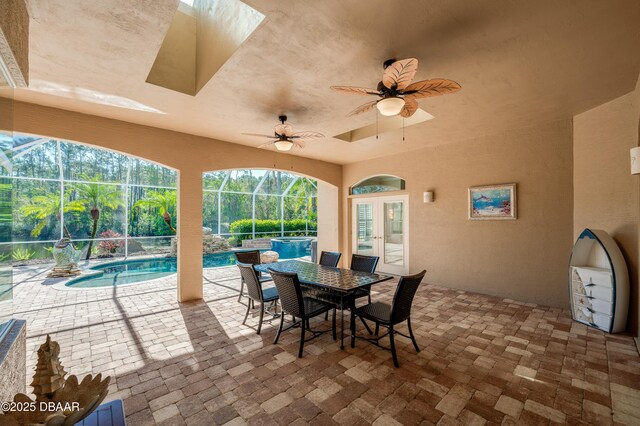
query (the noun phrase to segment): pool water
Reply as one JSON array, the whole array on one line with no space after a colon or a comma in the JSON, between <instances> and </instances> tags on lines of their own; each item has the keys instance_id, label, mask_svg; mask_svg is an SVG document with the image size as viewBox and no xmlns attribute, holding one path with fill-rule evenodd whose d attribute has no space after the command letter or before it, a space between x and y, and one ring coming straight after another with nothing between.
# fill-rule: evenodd
<instances>
[{"instance_id":1,"label":"pool water","mask_svg":"<svg viewBox=\"0 0 640 426\"><path fill-rule=\"evenodd\" d=\"M158 258L160 259L132 260L114 262L95 266L90 269L96 271L95 275L88 275L72 280L64 285L74 288L84 288L107 287L128 284L160 278L176 273L177 269L177 262L175 258Z\"/></svg>"},{"instance_id":2,"label":"pool water","mask_svg":"<svg viewBox=\"0 0 640 426\"><path fill-rule=\"evenodd\" d=\"M91 268L95 274L85 276L72 280L65 284L67 287L76 288L85 288L108 287L131 284L161 278L177 273L177 258L155 258L153 259L125 260L97 265ZM203 268L211 268L234 265L236 262L234 252L224 252L206 255L203 258ZM279 257L282 259L288 259L287 255Z\"/></svg>"},{"instance_id":3,"label":"pool water","mask_svg":"<svg viewBox=\"0 0 640 426\"><path fill-rule=\"evenodd\" d=\"M310 255L310 250L311 244L314 238L304 237L280 237L271 239L272 249L280 254L280 258L286 259L297 258Z\"/></svg>"}]
</instances>

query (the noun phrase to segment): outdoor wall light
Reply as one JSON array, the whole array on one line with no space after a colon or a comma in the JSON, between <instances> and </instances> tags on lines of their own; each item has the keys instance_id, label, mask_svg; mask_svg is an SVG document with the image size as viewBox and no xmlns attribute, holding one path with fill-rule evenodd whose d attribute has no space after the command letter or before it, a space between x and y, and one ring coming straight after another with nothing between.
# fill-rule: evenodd
<instances>
[{"instance_id":1,"label":"outdoor wall light","mask_svg":"<svg viewBox=\"0 0 640 426\"><path fill-rule=\"evenodd\" d=\"M630 152L631 168L631 174L636 175L640 174L640 147L633 147L635 148L631 148Z\"/></svg>"}]
</instances>

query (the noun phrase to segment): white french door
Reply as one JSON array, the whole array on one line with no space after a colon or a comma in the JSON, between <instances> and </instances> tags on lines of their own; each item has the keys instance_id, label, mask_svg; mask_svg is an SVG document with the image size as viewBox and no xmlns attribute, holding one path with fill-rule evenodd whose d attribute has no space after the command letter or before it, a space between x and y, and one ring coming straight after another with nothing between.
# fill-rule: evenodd
<instances>
[{"instance_id":1,"label":"white french door","mask_svg":"<svg viewBox=\"0 0 640 426\"><path fill-rule=\"evenodd\" d=\"M365 198L356 198L352 200L352 253L380 257L376 271L402 275L407 275L409 270L408 257L408 195L403 195Z\"/></svg>"}]
</instances>

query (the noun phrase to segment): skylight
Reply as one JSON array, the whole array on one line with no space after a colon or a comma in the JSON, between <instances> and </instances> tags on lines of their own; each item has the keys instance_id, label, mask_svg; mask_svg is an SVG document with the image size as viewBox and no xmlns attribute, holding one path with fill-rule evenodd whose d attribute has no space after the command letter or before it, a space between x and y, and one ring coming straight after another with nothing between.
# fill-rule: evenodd
<instances>
[{"instance_id":1,"label":"skylight","mask_svg":"<svg viewBox=\"0 0 640 426\"><path fill-rule=\"evenodd\" d=\"M211 78L260 24L265 16L239 0L182 0L166 33L146 81L152 84L189 95L194 96L208 83Z\"/></svg>"},{"instance_id":2,"label":"skylight","mask_svg":"<svg viewBox=\"0 0 640 426\"><path fill-rule=\"evenodd\" d=\"M339 135L333 137L348 142L354 142L376 135L408 127L417 124L433 119L434 116L419 108L411 117L405 119L399 115L388 117L382 117L377 124L375 123L351 130Z\"/></svg>"}]
</instances>

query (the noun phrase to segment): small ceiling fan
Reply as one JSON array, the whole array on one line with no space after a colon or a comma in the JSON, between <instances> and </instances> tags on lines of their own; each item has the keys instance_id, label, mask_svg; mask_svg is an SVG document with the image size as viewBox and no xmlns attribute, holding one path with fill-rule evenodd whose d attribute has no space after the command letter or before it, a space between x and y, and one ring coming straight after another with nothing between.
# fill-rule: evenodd
<instances>
[{"instance_id":1,"label":"small ceiling fan","mask_svg":"<svg viewBox=\"0 0 640 426\"><path fill-rule=\"evenodd\" d=\"M242 135L254 136L270 138L271 140L263 144L258 146L258 148L265 148L274 145L278 151L290 151L295 146L300 148L304 148L307 141L326 137L322 134L317 132L305 131L293 133L293 128L290 124L285 124L287 117L286 115L280 115L278 118L281 123L275 126L273 135L250 133L242 133Z\"/></svg>"},{"instance_id":2,"label":"small ceiling fan","mask_svg":"<svg viewBox=\"0 0 640 426\"><path fill-rule=\"evenodd\" d=\"M382 115L391 116L399 114L406 118L412 116L418 108L417 99L453 93L461 89L460 85L452 80L444 79L430 79L411 83L417 71L418 61L415 57L401 60L389 59L383 63L384 72L382 79L378 84L376 89L347 86L330 86L333 90L338 92L359 95L373 95L381 98L361 105L347 115L351 116L366 112L376 107Z\"/></svg>"}]
</instances>

